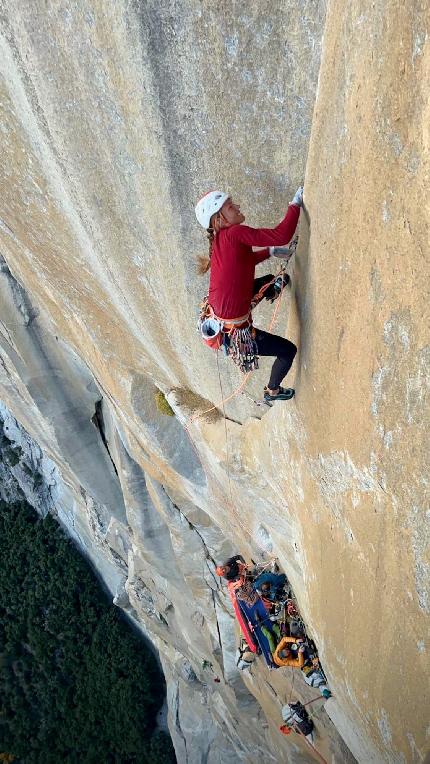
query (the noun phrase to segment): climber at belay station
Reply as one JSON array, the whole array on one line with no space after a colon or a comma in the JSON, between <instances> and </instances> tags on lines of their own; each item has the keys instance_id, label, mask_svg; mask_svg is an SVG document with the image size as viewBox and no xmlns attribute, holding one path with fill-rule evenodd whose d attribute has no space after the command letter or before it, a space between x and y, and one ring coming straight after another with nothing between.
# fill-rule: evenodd
<instances>
[{"instance_id":1,"label":"climber at belay station","mask_svg":"<svg viewBox=\"0 0 430 764\"><path fill-rule=\"evenodd\" d=\"M216 571L217 575L224 578L229 581L234 581L244 574L247 569L247 566L242 555L235 555L216 567Z\"/></svg>"},{"instance_id":2,"label":"climber at belay station","mask_svg":"<svg viewBox=\"0 0 430 764\"><path fill-rule=\"evenodd\" d=\"M241 577L245 577L252 580L252 588L256 589L258 594L264 596L269 600L274 600L276 595L280 595L287 582L287 575L277 573L278 567L275 563L270 563L274 570L268 571L263 569L263 571L259 570L257 565L253 570L247 565L242 555L235 555L216 567L215 571L217 575L224 578L228 581L236 581Z\"/></svg>"},{"instance_id":3,"label":"climber at belay station","mask_svg":"<svg viewBox=\"0 0 430 764\"><path fill-rule=\"evenodd\" d=\"M253 327L252 310L263 297L273 301L289 279L281 276L280 281L271 275L254 280L255 266L271 256L288 259L294 251L283 246L291 240L296 229L303 200L303 188L299 187L284 218L277 227L256 229L243 225L245 218L239 207L226 192L212 191L201 198L195 208L196 217L201 226L207 231L209 240L209 258L199 258L199 274L210 271L209 293L202 306L199 324L203 340L215 350L223 348L244 373L258 368L258 356L276 356L268 383L264 390L264 400L268 403L278 400L287 400L293 397L294 389L280 387L292 364L298 348L289 340ZM263 251L253 252L252 247L264 247Z\"/></svg>"}]
</instances>

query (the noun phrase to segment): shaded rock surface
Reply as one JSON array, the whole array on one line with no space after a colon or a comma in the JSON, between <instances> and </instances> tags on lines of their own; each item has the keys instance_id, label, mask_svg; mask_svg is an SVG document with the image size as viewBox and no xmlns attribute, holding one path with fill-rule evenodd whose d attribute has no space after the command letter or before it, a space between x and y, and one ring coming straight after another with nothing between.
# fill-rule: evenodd
<instances>
[{"instance_id":1,"label":"shaded rock surface","mask_svg":"<svg viewBox=\"0 0 430 764\"><path fill-rule=\"evenodd\" d=\"M391 2L289 2L269 10L255 2L219 6L185 0L172 4L109 2L80 5L0 0L1 143L0 200L0 393L6 462L2 484L5 495L19 489L40 511L54 511L101 573L117 604L126 610L158 649L168 684L169 723L179 762L306 762L315 756L299 737L279 735L280 706L294 695L305 701L315 695L291 669L267 673L260 661L243 677L233 664L237 633L225 590L214 574L214 563L236 550L256 560L277 554L293 586L302 614L319 650L335 698L313 709L318 750L329 762L421 762L426 748L425 698L428 691L428 423L429 359L428 228L429 76L428 10L417 0L407 8ZM242 395L227 402L224 414L189 419L232 392L242 380L233 365L210 354L194 331L198 302L207 285L195 276L194 261L206 244L192 216L194 200L210 187L221 186L238 195L251 225L275 224L306 172L306 186L298 252L290 268L294 287L282 304L273 330L298 341L294 401L263 413L251 400L259 397L271 362L264 359ZM177 417L162 417L153 400L158 388L164 392ZM259 307L257 324L268 327L272 309ZM28 475L33 466L40 475L36 487Z\"/></svg>"}]
</instances>

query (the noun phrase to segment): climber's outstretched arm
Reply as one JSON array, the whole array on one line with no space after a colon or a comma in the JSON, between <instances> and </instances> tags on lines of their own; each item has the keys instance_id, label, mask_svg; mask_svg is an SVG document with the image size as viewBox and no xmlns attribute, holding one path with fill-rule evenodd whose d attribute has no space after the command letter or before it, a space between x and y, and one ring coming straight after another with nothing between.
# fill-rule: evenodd
<instances>
[{"instance_id":1,"label":"climber's outstretched arm","mask_svg":"<svg viewBox=\"0 0 430 764\"><path fill-rule=\"evenodd\" d=\"M290 241L295 232L299 217L300 209L297 205L290 205L285 217L277 227L273 228L253 228L243 225L234 226L228 230L227 236L230 240L251 246L258 246L265 247L285 245Z\"/></svg>"},{"instance_id":2,"label":"climber's outstretched arm","mask_svg":"<svg viewBox=\"0 0 430 764\"><path fill-rule=\"evenodd\" d=\"M227 234L231 241L234 241L251 246L259 246L263 247L280 246L287 244L291 239L296 229L298 221L303 198L303 192L300 187L296 193L290 205L284 218L279 225L274 228L253 228L243 225L235 225L228 229Z\"/></svg>"}]
</instances>

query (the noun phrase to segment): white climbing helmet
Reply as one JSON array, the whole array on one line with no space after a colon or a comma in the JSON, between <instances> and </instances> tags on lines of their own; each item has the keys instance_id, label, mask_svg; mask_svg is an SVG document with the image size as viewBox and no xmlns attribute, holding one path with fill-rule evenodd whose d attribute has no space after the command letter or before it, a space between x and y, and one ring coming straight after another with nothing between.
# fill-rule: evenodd
<instances>
[{"instance_id":1,"label":"white climbing helmet","mask_svg":"<svg viewBox=\"0 0 430 764\"><path fill-rule=\"evenodd\" d=\"M210 191L203 196L198 202L195 208L196 217L200 225L207 230L209 227L211 218L215 213L219 211L225 202L229 197L229 195L221 191Z\"/></svg>"}]
</instances>

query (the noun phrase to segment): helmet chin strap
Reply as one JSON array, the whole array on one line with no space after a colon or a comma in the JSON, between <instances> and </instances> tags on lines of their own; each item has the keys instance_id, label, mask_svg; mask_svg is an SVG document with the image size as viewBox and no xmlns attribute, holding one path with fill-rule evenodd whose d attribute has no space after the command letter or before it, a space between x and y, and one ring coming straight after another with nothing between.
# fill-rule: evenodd
<instances>
[{"instance_id":1,"label":"helmet chin strap","mask_svg":"<svg viewBox=\"0 0 430 764\"><path fill-rule=\"evenodd\" d=\"M212 227L215 232L218 233L221 229L230 227L231 224L226 220L221 211L216 214L216 215L213 220L214 220Z\"/></svg>"}]
</instances>

